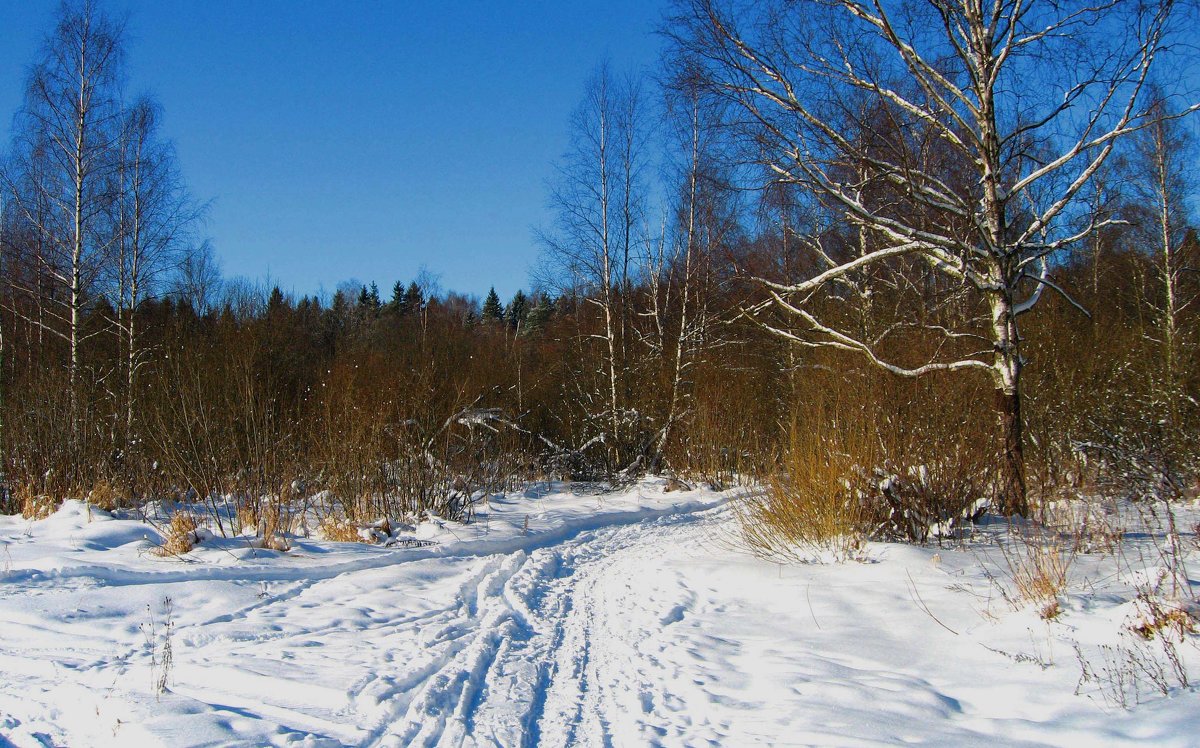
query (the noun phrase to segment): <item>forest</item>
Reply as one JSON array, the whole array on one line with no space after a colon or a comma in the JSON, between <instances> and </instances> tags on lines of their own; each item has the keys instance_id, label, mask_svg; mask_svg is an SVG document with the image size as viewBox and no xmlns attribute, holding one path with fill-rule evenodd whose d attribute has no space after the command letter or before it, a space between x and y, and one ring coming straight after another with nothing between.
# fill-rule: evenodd
<instances>
[{"instance_id":1,"label":"forest","mask_svg":"<svg viewBox=\"0 0 1200 748\"><path fill-rule=\"evenodd\" d=\"M586 83L547 199L552 219L536 233L543 259L531 276L534 290L508 300L442 290L434 275L298 298L248 279L222 279L214 248L204 240L205 202L189 192L154 97L125 92L124 26L92 2L64 10L32 67L4 164L0 255L3 511L35 516L74 496L109 508L169 497L203 503L230 533L315 505L350 522L432 512L465 520L477 497L544 476L621 485L649 472L719 486L766 484L774 489L746 511L760 543L784 546L823 522L873 537L922 539L932 523L974 516L983 503L1007 515L1028 515L1054 499L1104 484L1114 491L1195 494L1200 408L1194 110L1178 77L1196 58L1170 42L1188 29L1170 5L1116 4L1068 13L1053 5L1008 3L992 18L935 4L886 12L853 2L817 4L807 16L765 6L735 15L715 2L679 2L665 22L661 69L628 73L604 62ZM1053 55L1078 65L1046 66Z\"/></svg>"}]
</instances>

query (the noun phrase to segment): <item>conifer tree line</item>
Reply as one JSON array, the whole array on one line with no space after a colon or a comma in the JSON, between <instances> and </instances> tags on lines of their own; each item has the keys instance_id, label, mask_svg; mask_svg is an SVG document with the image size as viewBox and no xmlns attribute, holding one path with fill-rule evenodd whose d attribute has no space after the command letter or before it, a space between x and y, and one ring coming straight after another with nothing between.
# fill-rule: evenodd
<instances>
[{"instance_id":1,"label":"conifer tree line","mask_svg":"<svg viewBox=\"0 0 1200 748\"><path fill-rule=\"evenodd\" d=\"M1061 492L1087 489L1108 476L1151 473L1193 491L1200 420L1200 250L1195 217L1195 130L1194 52L1176 42L1194 20L1190 6L1117 0L1090 7L1021 0L900 3L841 0L729 4L715 0L677 0L667 14L660 68L633 74L603 63L585 83L550 189L532 292L478 297L441 289L433 276L343 287L327 299L221 278L214 248L203 241L204 204L188 193L154 99L124 90L126 29L94 1L64 5L27 78L26 95L0 174L0 436L5 512L72 497L116 502L178 497L206 503L231 527L278 504L315 501L356 518L423 512L468 517L473 496L544 477L622 482L653 471L723 486L831 470L880 516L952 517L983 498L1004 513L1026 514ZM892 523L888 532L917 537L921 531Z\"/></svg>"}]
</instances>

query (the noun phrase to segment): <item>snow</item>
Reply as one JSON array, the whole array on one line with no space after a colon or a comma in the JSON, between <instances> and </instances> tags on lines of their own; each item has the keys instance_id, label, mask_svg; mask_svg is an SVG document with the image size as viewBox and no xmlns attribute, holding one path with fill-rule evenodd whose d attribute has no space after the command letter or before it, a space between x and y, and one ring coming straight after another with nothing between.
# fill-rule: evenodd
<instances>
[{"instance_id":1,"label":"snow","mask_svg":"<svg viewBox=\"0 0 1200 748\"><path fill-rule=\"evenodd\" d=\"M847 745L911 743L1025 745L1190 745L1200 731L1200 710L1194 690L1176 687L1165 697L1143 690L1140 704L1120 709L1096 682L1080 683L1082 661L1099 670L1138 614L1127 569L1159 561L1150 552L1077 555L1060 616L1046 622L1032 605L1008 604L1000 524L986 527L979 540L939 546L869 545L866 563L791 565L755 558L738 545L729 492L665 491L665 481L650 480L616 493L548 483L487 502L467 526L431 518L410 531L431 544L382 546L295 538L288 553L252 548L244 538L209 537L181 560L149 553L161 536L149 525L70 501L47 520L0 519L0 745L276 745L281 746L406 745ZM1194 636L1178 650L1196 675L1200 664ZM164 693L157 692L168 641L171 659Z\"/></svg>"}]
</instances>

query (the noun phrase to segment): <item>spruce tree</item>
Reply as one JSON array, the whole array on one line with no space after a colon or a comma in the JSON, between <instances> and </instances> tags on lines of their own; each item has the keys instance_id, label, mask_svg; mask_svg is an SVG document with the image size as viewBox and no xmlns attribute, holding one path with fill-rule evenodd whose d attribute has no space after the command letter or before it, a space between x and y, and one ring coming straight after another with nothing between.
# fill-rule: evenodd
<instances>
[{"instance_id":1,"label":"spruce tree","mask_svg":"<svg viewBox=\"0 0 1200 748\"><path fill-rule=\"evenodd\" d=\"M485 322L503 322L504 314L498 295L493 287L489 291L484 303L482 310L482 317Z\"/></svg>"},{"instance_id":2,"label":"spruce tree","mask_svg":"<svg viewBox=\"0 0 1200 748\"><path fill-rule=\"evenodd\" d=\"M409 284L404 296L401 305L402 314L419 314L424 307L425 301L423 293L419 285L414 281Z\"/></svg>"},{"instance_id":3,"label":"spruce tree","mask_svg":"<svg viewBox=\"0 0 1200 748\"><path fill-rule=\"evenodd\" d=\"M399 280L394 283L392 291L392 297L388 304L388 311L397 314L403 314L404 284Z\"/></svg>"},{"instance_id":4,"label":"spruce tree","mask_svg":"<svg viewBox=\"0 0 1200 748\"><path fill-rule=\"evenodd\" d=\"M554 305L547 297L539 295L535 303L530 310L528 314L524 325L522 329L522 334L531 335L540 333L545 327L554 313Z\"/></svg>"},{"instance_id":5,"label":"spruce tree","mask_svg":"<svg viewBox=\"0 0 1200 748\"><path fill-rule=\"evenodd\" d=\"M510 328L515 330L523 328L529 311L528 297L519 288L506 310L506 320Z\"/></svg>"},{"instance_id":6,"label":"spruce tree","mask_svg":"<svg viewBox=\"0 0 1200 748\"><path fill-rule=\"evenodd\" d=\"M279 287L275 286L272 290L269 297L267 305L267 316L273 316L278 315L284 308L287 302Z\"/></svg>"}]
</instances>

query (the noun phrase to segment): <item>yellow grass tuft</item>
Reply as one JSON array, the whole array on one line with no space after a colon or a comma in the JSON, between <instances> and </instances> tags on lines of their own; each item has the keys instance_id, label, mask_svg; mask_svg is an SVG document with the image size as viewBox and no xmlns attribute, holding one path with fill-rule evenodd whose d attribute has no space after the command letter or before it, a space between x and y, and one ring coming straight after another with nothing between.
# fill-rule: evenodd
<instances>
[{"instance_id":1,"label":"yellow grass tuft","mask_svg":"<svg viewBox=\"0 0 1200 748\"><path fill-rule=\"evenodd\" d=\"M87 497L87 502L90 504L106 511L112 511L118 507L121 499L121 491L111 482L104 479L99 479L93 486Z\"/></svg>"},{"instance_id":2,"label":"yellow grass tuft","mask_svg":"<svg viewBox=\"0 0 1200 748\"><path fill-rule=\"evenodd\" d=\"M46 494L34 494L31 489L26 488L18 492L21 509L21 514L25 519L34 520L46 519L58 509L58 502Z\"/></svg>"},{"instance_id":3,"label":"yellow grass tuft","mask_svg":"<svg viewBox=\"0 0 1200 748\"><path fill-rule=\"evenodd\" d=\"M194 514L186 512L175 512L166 530L166 537L161 545L153 550L158 556L180 556L191 551L199 541L197 533L198 521Z\"/></svg>"}]
</instances>

